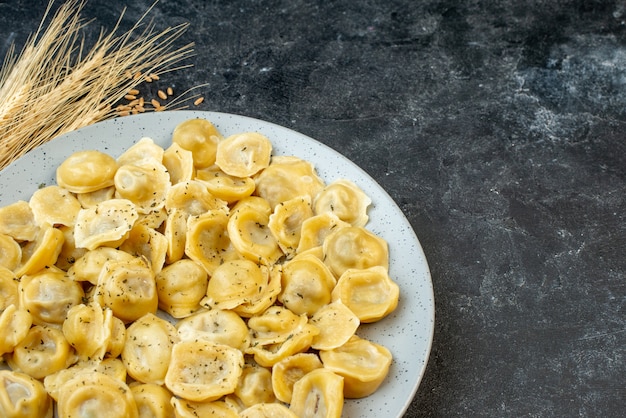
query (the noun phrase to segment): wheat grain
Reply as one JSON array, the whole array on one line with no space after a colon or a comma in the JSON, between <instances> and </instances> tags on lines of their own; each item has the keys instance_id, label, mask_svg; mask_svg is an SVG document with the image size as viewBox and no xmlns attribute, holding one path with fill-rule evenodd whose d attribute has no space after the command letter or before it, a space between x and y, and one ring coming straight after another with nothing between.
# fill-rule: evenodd
<instances>
[{"instance_id":1,"label":"wheat grain","mask_svg":"<svg viewBox=\"0 0 626 418\"><path fill-rule=\"evenodd\" d=\"M162 31L156 31L153 24L144 22L153 5L136 23L130 30L118 35L124 11L112 31L107 34L101 33L93 47L86 51L81 32L87 24L80 17L84 4L84 0L68 0L52 15L53 1L49 2L38 28L29 38L20 53L16 55L14 45L9 50L0 71L0 170L20 156L57 136L102 120L145 110L133 106L117 107L117 103L132 92L140 93L136 88L144 79L145 73L155 80L162 74L190 67L180 63L194 52L192 42L175 49L174 44L188 28L186 24L170 27ZM160 105L154 110L165 110Z\"/></svg>"}]
</instances>

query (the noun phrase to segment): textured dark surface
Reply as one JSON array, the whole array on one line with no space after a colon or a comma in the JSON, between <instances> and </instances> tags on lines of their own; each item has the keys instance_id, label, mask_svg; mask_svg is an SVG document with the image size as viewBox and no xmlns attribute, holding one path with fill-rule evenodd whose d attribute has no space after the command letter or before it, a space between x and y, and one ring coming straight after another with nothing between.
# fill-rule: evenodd
<instances>
[{"instance_id":1,"label":"textured dark surface","mask_svg":"<svg viewBox=\"0 0 626 418\"><path fill-rule=\"evenodd\" d=\"M311 136L349 157L380 183L404 211L422 243L431 268L436 302L436 329L427 371L406 417L490 416L497 417L539 416L618 417L626 410L626 257L625 199L626 185L626 6L622 1L552 0L454 1L225 1L161 0L150 13L158 29L188 21L191 26L179 43L196 42L193 67L167 75L167 83L179 91L201 84L205 101L198 109L235 113L275 122ZM0 1L0 54L13 40L19 47L37 26L46 1ZM125 3L90 0L82 15L90 20L88 40L102 27L112 28ZM152 3L147 0L128 2L123 28L133 23Z\"/></svg>"}]
</instances>

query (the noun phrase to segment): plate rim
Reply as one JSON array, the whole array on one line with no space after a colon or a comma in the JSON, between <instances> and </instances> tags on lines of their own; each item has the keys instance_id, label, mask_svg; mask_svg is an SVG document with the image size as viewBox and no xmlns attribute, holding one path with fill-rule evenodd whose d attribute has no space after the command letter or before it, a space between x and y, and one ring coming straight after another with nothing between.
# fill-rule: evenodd
<instances>
[{"instance_id":1,"label":"plate rim","mask_svg":"<svg viewBox=\"0 0 626 418\"><path fill-rule=\"evenodd\" d=\"M145 123L142 119L148 121L153 118L172 117L176 119L203 118L207 119L211 122L233 118L245 121L250 124L264 125L277 130L289 132L308 140L347 163L369 181L371 186L376 187L377 191L387 199L387 204L391 204L402 217L401 221L406 226L408 233L412 235L413 243L417 244L415 249L423 260L427 277L427 288L420 290L428 292L428 299L430 303L427 310L430 316L425 320L430 326L425 330L426 336L424 353L426 358L420 359L422 363L416 373L417 379L413 382L407 398L399 410L399 417L404 415L412 402L423 379L432 349L435 329L435 306L434 289L430 267L420 240L406 216L396 202L378 181L353 161L346 156L329 145L296 130L276 123L245 115L214 111L188 110L170 110L162 112L153 112L114 118L98 122L76 130L60 135L26 153L8 165L0 171L0 184L4 184L6 174L16 171L22 164L40 156L44 158L48 152L53 151L58 143L93 131L112 129L117 124L123 124L137 122L138 124ZM4 205L3 200L3 187L0 191L0 206ZM215 122L217 127L220 122Z\"/></svg>"}]
</instances>

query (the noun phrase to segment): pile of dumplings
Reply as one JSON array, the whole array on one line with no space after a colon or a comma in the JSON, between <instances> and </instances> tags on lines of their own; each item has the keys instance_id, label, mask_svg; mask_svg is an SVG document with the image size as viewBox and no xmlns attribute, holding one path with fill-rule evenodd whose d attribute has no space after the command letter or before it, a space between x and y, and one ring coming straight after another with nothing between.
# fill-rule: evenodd
<instances>
[{"instance_id":1,"label":"pile of dumplings","mask_svg":"<svg viewBox=\"0 0 626 418\"><path fill-rule=\"evenodd\" d=\"M396 309L400 290L388 273L388 242L366 229L370 200L356 184L345 178L325 184L311 163L295 156L273 156L271 139L254 131L224 137L208 119L196 118L177 124L167 149L145 136L116 158L98 150L76 151L57 168L55 185L42 185L28 200L0 207L0 354L7 366L0 369L0 417L71 417L98 416L107 410L107 417L341 417L344 399L365 397L376 391L387 376L393 356L387 348L357 335L359 324L379 321Z\"/></svg>"}]
</instances>

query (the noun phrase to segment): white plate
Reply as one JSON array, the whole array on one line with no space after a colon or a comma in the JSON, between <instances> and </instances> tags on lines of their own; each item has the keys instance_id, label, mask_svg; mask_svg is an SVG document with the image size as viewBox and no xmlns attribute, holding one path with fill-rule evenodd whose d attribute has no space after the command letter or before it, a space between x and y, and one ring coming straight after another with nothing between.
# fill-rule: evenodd
<instances>
[{"instance_id":1,"label":"white plate","mask_svg":"<svg viewBox=\"0 0 626 418\"><path fill-rule=\"evenodd\" d=\"M423 375L430 351L434 327L434 298L429 269L421 246L407 219L387 193L359 167L334 150L306 136L275 124L237 115L212 112L184 111L150 113L119 118L95 124L62 136L32 151L0 172L0 207L21 199L26 201L39 186L55 184L55 168L76 150L97 149L116 157L143 136L148 136L163 147L168 147L173 129L180 122L195 117L207 118L225 135L256 130L271 139L275 155L293 155L311 161L316 167L320 176L328 183L338 178L347 178L359 185L373 201L369 211L370 221L365 227L388 241L390 253L390 275L400 286L400 302L394 313L378 323L360 326L358 334L386 346L393 354L394 360L387 379L373 395L361 400L346 400L343 417L401 417L408 408Z\"/></svg>"}]
</instances>

